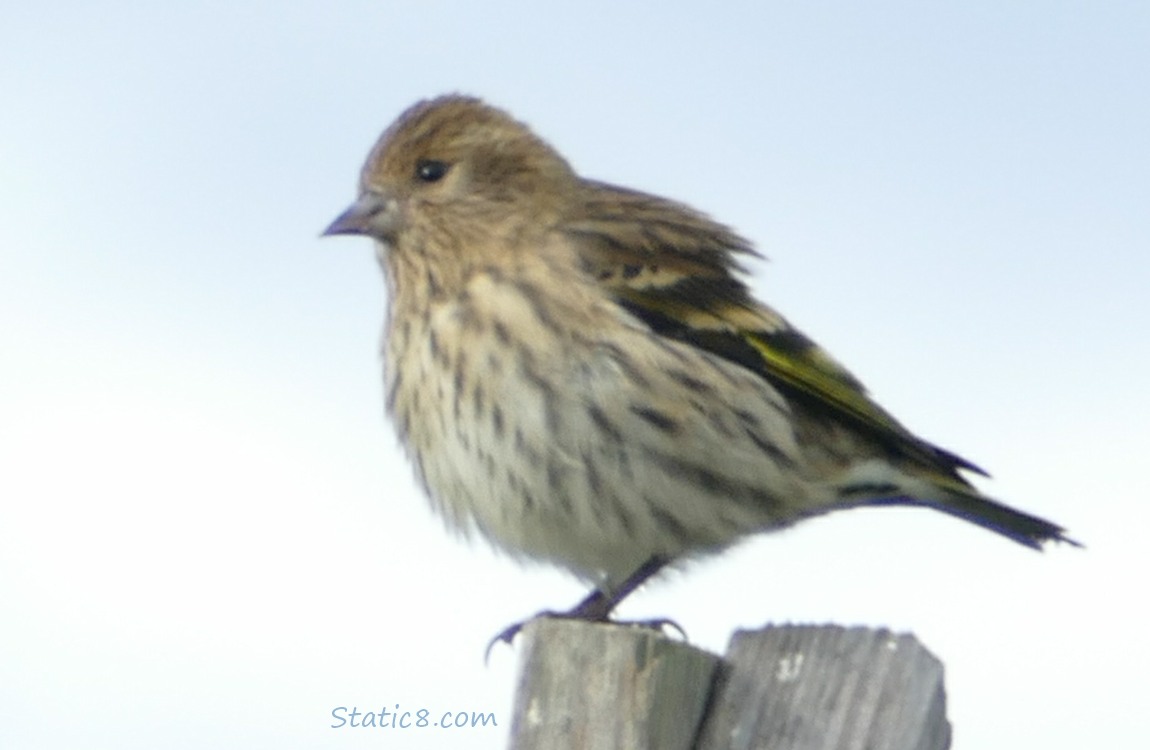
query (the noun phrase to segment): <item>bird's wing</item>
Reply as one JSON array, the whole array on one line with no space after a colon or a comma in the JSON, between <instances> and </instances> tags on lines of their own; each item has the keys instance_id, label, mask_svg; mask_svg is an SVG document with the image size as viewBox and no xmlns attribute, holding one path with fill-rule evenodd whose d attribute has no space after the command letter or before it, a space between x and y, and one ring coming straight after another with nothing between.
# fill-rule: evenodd
<instances>
[{"instance_id":1,"label":"bird's wing","mask_svg":"<svg viewBox=\"0 0 1150 750\"><path fill-rule=\"evenodd\" d=\"M588 183L588 196L579 215L565 222L564 229L576 242L585 267L614 296L618 303L661 335L683 341L737 363L761 375L785 393L806 403L812 410L852 426L899 455L956 479L958 468L986 474L971 462L918 438L873 401L859 380L775 311L755 300L741 279L737 255L756 255L748 241L690 208L657 197L597 183Z\"/></svg>"}]
</instances>

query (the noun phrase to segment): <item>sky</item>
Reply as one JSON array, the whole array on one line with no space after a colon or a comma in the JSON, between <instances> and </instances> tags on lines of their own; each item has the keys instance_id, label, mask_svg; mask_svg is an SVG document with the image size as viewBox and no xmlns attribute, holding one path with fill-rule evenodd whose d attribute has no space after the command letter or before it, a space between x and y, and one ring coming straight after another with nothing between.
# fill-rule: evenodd
<instances>
[{"instance_id":1,"label":"sky","mask_svg":"<svg viewBox=\"0 0 1150 750\"><path fill-rule=\"evenodd\" d=\"M453 91L479 95L530 123L585 175L689 202L749 236L768 259L751 265L752 288L844 363L911 429L989 469L985 492L1065 525L1087 548L1054 547L1040 555L942 515L918 509L851 510L760 538L650 584L620 608L621 617L673 617L699 646L721 652L733 631L786 622L864 625L913 633L943 661L956 748L1147 747L1145 601L1147 505L1145 493L1150 247L1150 6L1131 2L615 3L310 2L4 3L0 8L0 741L0 748L492 748L507 742L517 650L499 647L485 667L482 652L494 632L541 609L569 607L585 593L574 578L545 566L520 566L480 543L455 540L427 508L384 415L378 346L386 295L367 240L320 240L319 233L353 198L360 163L382 129L414 100ZM492 712L498 726L450 730L334 728L333 710L398 706L405 710Z\"/></svg>"}]
</instances>

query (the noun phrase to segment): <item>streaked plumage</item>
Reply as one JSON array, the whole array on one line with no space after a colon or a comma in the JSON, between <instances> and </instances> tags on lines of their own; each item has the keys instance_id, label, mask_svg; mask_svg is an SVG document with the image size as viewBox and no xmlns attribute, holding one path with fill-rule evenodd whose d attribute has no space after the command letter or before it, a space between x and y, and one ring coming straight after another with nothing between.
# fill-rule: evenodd
<instances>
[{"instance_id":1,"label":"streaked plumage","mask_svg":"<svg viewBox=\"0 0 1150 750\"><path fill-rule=\"evenodd\" d=\"M550 561L596 583L599 605L576 614L604 618L620 597L666 561L722 549L740 538L844 507L886 504L924 505L958 516L1036 549L1049 540L1069 541L1059 526L985 498L960 474L978 467L917 437L871 400L858 380L772 309L750 297L738 259L755 254L747 240L684 204L580 178L557 152L509 115L470 97L447 96L411 106L383 135L364 165L357 201L325 233L373 236L389 289L384 355L387 407L433 505L455 529L478 531L512 554Z\"/></svg>"}]
</instances>

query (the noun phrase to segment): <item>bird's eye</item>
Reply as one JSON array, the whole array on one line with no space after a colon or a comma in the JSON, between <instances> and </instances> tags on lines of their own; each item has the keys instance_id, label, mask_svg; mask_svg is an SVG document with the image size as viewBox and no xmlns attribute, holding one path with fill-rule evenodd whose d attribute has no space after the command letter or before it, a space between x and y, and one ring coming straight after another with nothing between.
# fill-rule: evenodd
<instances>
[{"instance_id":1,"label":"bird's eye","mask_svg":"<svg viewBox=\"0 0 1150 750\"><path fill-rule=\"evenodd\" d=\"M449 165L443 161L424 159L417 162L415 172L416 177L421 181L431 183L439 180L449 171Z\"/></svg>"}]
</instances>

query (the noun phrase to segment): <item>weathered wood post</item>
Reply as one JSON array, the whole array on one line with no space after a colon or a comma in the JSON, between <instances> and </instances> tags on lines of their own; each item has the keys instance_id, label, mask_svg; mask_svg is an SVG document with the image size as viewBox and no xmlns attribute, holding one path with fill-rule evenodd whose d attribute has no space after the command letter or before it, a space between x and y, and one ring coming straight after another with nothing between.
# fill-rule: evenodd
<instances>
[{"instance_id":1,"label":"weathered wood post","mask_svg":"<svg viewBox=\"0 0 1150 750\"><path fill-rule=\"evenodd\" d=\"M897 635L885 630L831 626L768 626L758 631L736 631L723 658L647 629L540 618L524 628L520 677L513 713L510 747L520 750L610 749L695 750L816 750L946 750L950 742L941 663L910 635Z\"/></svg>"},{"instance_id":2,"label":"weathered wood post","mask_svg":"<svg viewBox=\"0 0 1150 750\"><path fill-rule=\"evenodd\" d=\"M659 748L663 750L689 750L704 714L720 657L643 628L582 623L567 620L537 619L523 628L521 668L511 728L511 747L527 749L598 748Z\"/></svg>"}]
</instances>

